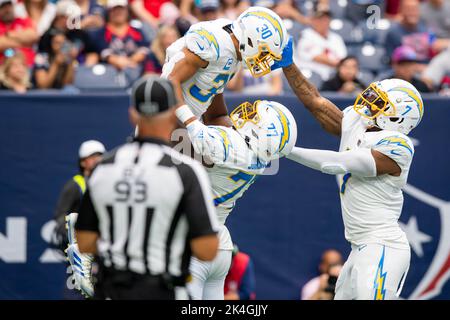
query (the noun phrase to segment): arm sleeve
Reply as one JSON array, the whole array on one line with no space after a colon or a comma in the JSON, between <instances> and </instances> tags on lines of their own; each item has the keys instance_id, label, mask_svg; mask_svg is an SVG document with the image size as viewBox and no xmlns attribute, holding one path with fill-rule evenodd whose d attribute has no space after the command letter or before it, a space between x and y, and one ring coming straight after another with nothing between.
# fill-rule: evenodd
<instances>
[{"instance_id":1,"label":"arm sleeve","mask_svg":"<svg viewBox=\"0 0 450 320\"><path fill-rule=\"evenodd\" d=\"M208 176L200 164L195 163L191 165L181 164L178 168L182 181L183 181L184 191L180 204L180 209L186 214L189 227L189 237L191 239L207 235L216 234L218 229L218 222L215 209L213 202L211 188Z\"/></svg>"},{"instance_id":2,"label":"arm sleeve","mask_svg":"<svg viewBox=\"0 0 450 320\"><path fill-rule=\"evenodd\" d=\"M387 156L396 162L402 171L409 170L410 165L414 154L414 148L410 140L404 137L395 135L397 136L389 136L382 139L373 147L373 149Z\"/></svg>"},{"instance_id":3,"label":"arm sleeve","mask_svg":"<svg viewBox=\"0 0 450 320\"><path fill-rule=\"evenodd\" d=\"M247 267L241 280L241 284L238 291L240 299L241 300L254 300L255 298L255 277L254 268L252 260L249 260L248 263Z\"/></svg>"},{"instance_id":4,"label":"arm sleeve","mask_svg":"<svg viewBox=\"0 0 450 320\"><path fill-rule=\"evenodd\" d=\"M339 174L351 173L357 176L366 177L375 177L377 174L375 161L371 153L371 150L367 148L362 148L341 152L337 152L325 150L308 149L295 147L287 157L292 160L311 168L325 173L334 175Z\"/></svg>"},{"instance_id":5,"label":"arm sleeve","mask_svg":"<svg viewBox=\"0 0 450 320\"><path fill-rule=\"evenodd\" d=\"M210 159L213 163L222 163L227 160L230 146L231 143L226 131L220 128L212 126L206 126L198 120L195 120L187 126L187 132L194 148L195 152Z\"/></svg>"},{"instance_id":6,"label":"arm sleeve","mask_svg":"<svg viewBox=\"0 0 450 320\"><path fill-rule=\"evenodd\" d=\"M99 222L97 214L93 205L90 193L89 188L88 188L83 196L75 228L76 230L89 231L99 232Z\"/></svg>"},{"instance_id":7,"label":"arm sleeve","mask_svg":"<svg viewBox=\"0 0 450 320\"><path fill-rule=\"evenodd\" d=\"M190 30L186 33L185 38L186 47L192 52L198 56L202 59L209 62L217 60L219 55L218 48L219 45L216 38L209 32L202 28Z\"/></svg>"}]
</instances>

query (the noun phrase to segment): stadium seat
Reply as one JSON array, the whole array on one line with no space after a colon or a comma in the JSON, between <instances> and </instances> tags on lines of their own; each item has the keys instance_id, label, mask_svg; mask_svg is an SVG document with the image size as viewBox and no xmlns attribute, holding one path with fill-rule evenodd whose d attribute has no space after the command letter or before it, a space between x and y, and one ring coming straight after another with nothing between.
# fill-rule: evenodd
<instances>
[{"instance_id":1,"label":"stadium seat","mask_svg":"<svg viewBox=\"0 0 450 320\"><path fill-rule=\"evenodd\" d=\"M375 46L370 43L365 43L365 44L355 49L355 55L359 62L360 68L363 69L369 70L373 72L379 72L387 68L388 60L387 56L384 48L380 46Z\"/></svg>"},{"instance_id":2,"label":"stadium seat","mask_svg":"<svg viewBox=\"0 0 450 320\"><path fill-rule=\"evenodd\" d=\"M74 85L78 88L82 90L109 89L123 89L128 86L128 82L126 78L125 74L118 73L116 69L112 66L108 65L99 64L92 67L83 66L79 66L76 72L75 77Z\"/></svg>"},{"instance_id":3,"label":"stadium seat","mask_svg":"<svg viewBox=\"0 0 450 320\"><path fill-rule=\"evenodd\" d=\"M375 20L377 25L371 25L369 20L365 21L361 21L358 25L361 29L364 37L364 41L368 41L374 44L383 46L385 43L387 35L391 27L391 22L387 19Z\"/></svg>"},{"instance_id":4,"label":"stadium seat","mask_svg":"<svg viewBox=\"0 0 450 320\"><path fill-rule=\"evenodd\" d=\"M375 77L374 81L380 81L386 79L392 78L393 76L393 70L389 69L387 69L379 72Z\"/></svg>"},{"instance_id":5,"label":"stadium seat","mask_svg":"<svg viewBox=\"0 0 450 320\"><path fill-rule=\"evenodd\" d=\"M346 44L358 44L363 42L363 36L362 31L359 27L354 25L351 21L343 19L333 19L330 23L330 29L341 36L343 40Z\"/></svg>"},{"instance_id":6,"label":"stadium seat","mask_svg":"<svg viewBox=\"0 0 450 320\"><path fill-rule=\"evenodd\" d=\"M82 66L78 67L75 77L74 86L82 90L107 90L126 89L141 75L142 71L141 69L127 69L123 71L119 71L114 67L110 65L98 64L92 67Z\"/></svg>"},{"instance_id":7,"label":"stadium seat","mask_svg":"<svg viewBox=\"0 0 450 320\"><path fill-rule=\"evenodd\" d=\"M333 18L340 19L341 19L345 18L346 10L347 10L348 2L347 0L332 0L334 1L329 1L330 10L333 16Z\"/></svg>"},{"instance_id":8,"label":"stadium seat","mask_svg":"<svg viewBox=\"0 0 450 320\"><path fill-rule=\"evenodd\" d=\"M374 75L371 71L367 70L361 69L358 75L358 78L363 84L367 86L371 83L372 83L374 79Z\"/></svg>"}]
</instances>

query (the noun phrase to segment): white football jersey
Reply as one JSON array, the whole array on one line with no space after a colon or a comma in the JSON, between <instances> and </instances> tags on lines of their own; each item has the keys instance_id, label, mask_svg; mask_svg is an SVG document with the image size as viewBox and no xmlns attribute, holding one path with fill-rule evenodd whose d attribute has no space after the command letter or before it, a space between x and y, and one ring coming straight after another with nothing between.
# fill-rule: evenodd
<instances>
[{"instance_id":1,"label":"white football jersey","mask_svg":"<svg viewBox=\"0 0 450 320\"><path fill-rule=\"evenodd\" d=\"M222 93L226 85L236 72L239 64L237 57L236 50L230 35L223 27L232 23L232 21L225 19L218 19L218 20L202 22L192 25L184 37L179 39L166 49L166 61L163 67L162 77L168 77L179 60L179 54L185 47L197 55L202 59L208 62L208 67L198 70L196 74L182 84L183 97L187 105L189 105L196 117L200 119L203 114L209 107L215 95Z\"/></svg>"},{"instance_id":2,"label":"white football jersey","mask_svg":"<svg viewBox=\"0 0 450 320\"><path fill-rule=\"evenodd\" d=\"M233 209L236 202L244 193L269 164L260 161L255 153L249 147L242 136L234 129L221 126L206 126L197 121L195 126L188 126L189 136L196 152L204 156L206 160L214 165L207 170L211 183L214 201L217 211L219 223L223 225L222 229L219 233L220 242L219 249L232 250L233 246L228 230L224 225L228 216Z\"/></svg>"},{"instance_id":3,"label":"white football jersey","mask_svg":"<svg viewBox=\"0 0 450 320\"><path fill-rule=\"evenodd\" d=\"M340 152L357 148L369 148L382 153L395 161L401 169L401 173L398 177L386 174L370 178L353 176L349 173L339 176L342 214L345 227L345 235L347 240L356 246L370 243L378 243L396 248L409 248L409 244L405 234L401 229L398 222L403 207L403 193L401 189L406 185L408 175L414 152L413 144L407 136L399 132L386 130L366 132L366 126L362 117L354 111L352 107L348 107L344 112L344 117L342 123L342 131L340 147Z\"/></svg>"}]
</instances>

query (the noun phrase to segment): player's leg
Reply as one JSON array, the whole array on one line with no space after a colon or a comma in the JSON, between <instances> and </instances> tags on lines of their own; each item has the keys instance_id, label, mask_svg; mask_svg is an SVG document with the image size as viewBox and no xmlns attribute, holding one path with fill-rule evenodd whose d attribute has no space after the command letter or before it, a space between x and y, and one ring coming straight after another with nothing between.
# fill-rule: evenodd
<instances>
[{"instance_id":1,"label":"player's leg","mask_svg":"<svg viewBox=\"0 0 450 320\"><path fill-rule=\"evenodd\" d=\"M75 282L75 287L86 297L92 297L94 294L94 290L91 277L91 268L94 256L90 254L84 254L79 251L75 234L75 225L78 215L77 213L71 213L66 216L66 226L68 234L68 239L69 243L67 248L64 252L67 254L67 258L72 268L74 278Z\"/></svg>"},{"instance_id":2,"label":"player's leg","mask_svg":"<svg viewBox=\"0 0 450 320\"><path fill-rule=\"evenodd\" d=\"M202 261L192 256L189 269L192 276L191 280L187 285L188 291L190 295L193 300L202 300L205 283L209 276L212 262L208 262Z\"/></svg>"},{"instance_id":3,"label":"player's leg","mask_svg":"<svg viewBox=\"0 0 450 320\"><path fill-rule=\"evenodd\" d=\"M352 271L354 260L354 254L353 250L352 250L339 275L338 279L336 283L335 294L334 300L349 300L353 299L353 294L354 294L353 290L351 273Z\"/></svg>"},{"instance_id":4,"label":"player's leg","mask_svg":"<svg viewBox=\"0 0 450 320\"><path fill-rule=\"evenodd\" d=\"M204 285L203 300L224 300L224 282L230 268L232 259L232 250L219 250L217 256L212 262L211 270L209 278L206 281Z\"/></svg>"},{"instance_id":5,"label":"player's leg","mask_svg":"<svg viewBox=\"0 0 450 320\"><path fill-rule=\"evenodd\" d=\"M355 282L356 299L365 300L389 300L398 298L409 267L410 259L410 250L405 250L397 249L378 244L369 244L355 255L355 266L352 275Z\"/></svg>"}]
</instances>

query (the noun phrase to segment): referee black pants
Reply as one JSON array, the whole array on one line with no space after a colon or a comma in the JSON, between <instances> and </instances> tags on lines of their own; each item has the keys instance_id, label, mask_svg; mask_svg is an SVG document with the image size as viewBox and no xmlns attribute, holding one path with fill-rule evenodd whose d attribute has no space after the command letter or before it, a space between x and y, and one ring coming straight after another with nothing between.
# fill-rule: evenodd
<instances>
[{"instance_id":1,"label":"referee black pants","mask_svg":"<svg viewBox=\"0 0 450 320\"><path fill-rule=\"evenodd\" d=\"M102 270L98 275L95 290L94 299L98 299L103 300L107 299L118 300L175 300L175 291L171 285L164 281L162 277L156 276L143 275L128 271L120 271L112 269L101 268Z\"/></svg>"}]
</instances>

